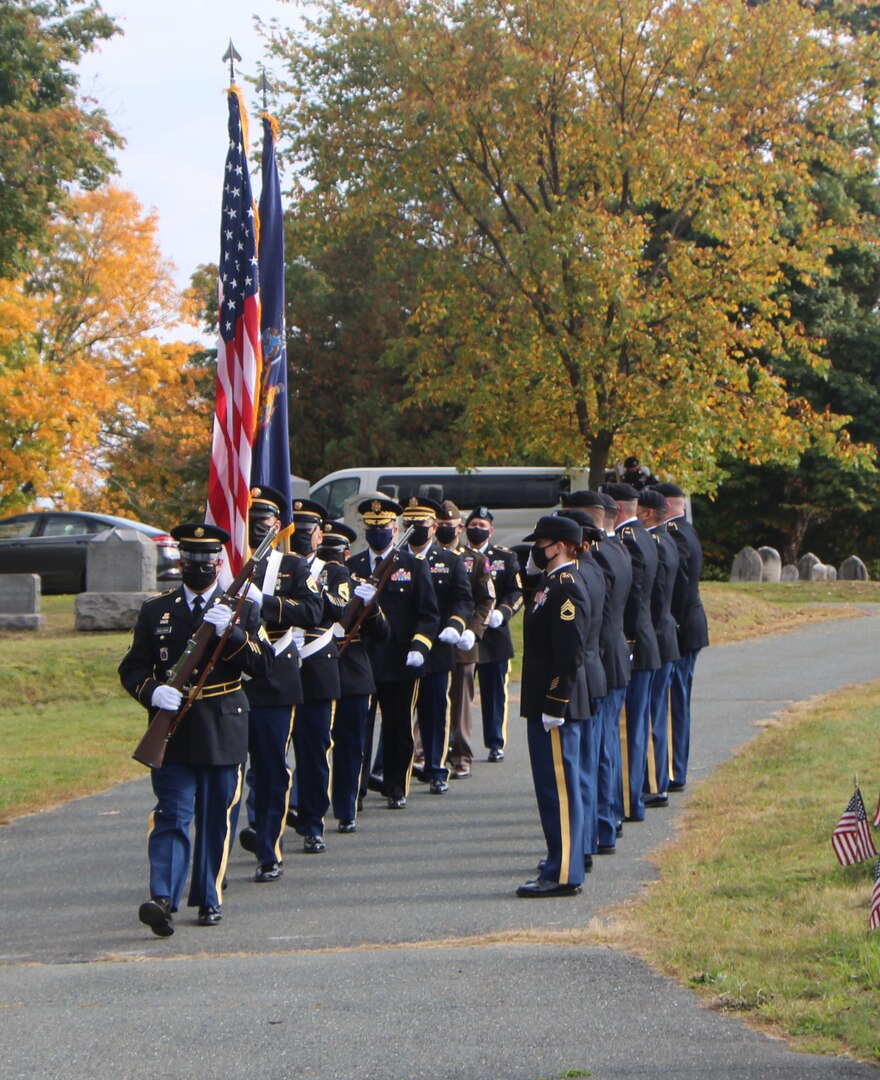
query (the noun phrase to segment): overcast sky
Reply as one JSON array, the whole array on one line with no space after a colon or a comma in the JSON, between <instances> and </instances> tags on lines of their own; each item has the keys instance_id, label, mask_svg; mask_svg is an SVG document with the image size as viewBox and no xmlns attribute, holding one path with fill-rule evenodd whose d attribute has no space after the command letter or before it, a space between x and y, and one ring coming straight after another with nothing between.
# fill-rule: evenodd
<instances>
[{"instance_id":1,"label":"overcast sky","mask_svg":"<svg viewBox=\"0 0 880 1080\"><path fill-rule=\"evenodd\" d=\"M159 214L159 241L163 254L175 263L177 284L183 288L198 263L218 261L222 179L226 147L228 65L220 61L231 37L243 60L235 68L242 75L257 75L264 57L264 45L253 24L254 11L266 22L277 16L282 25L294 25L302 8L300 3L271 0L102 0L102 7L123 30L80 64L81 89L97 98L128 145L117 155L121 174L116 181L135 194L146 208L154 208ZM259 192L259 175L253 177L255 198ZM245 87L246 102L251 106L253 94ZM252 136L256 131L254 112L251 108ZM266 64L271 79L273 65Z\"/></svg>"}]
</instances>

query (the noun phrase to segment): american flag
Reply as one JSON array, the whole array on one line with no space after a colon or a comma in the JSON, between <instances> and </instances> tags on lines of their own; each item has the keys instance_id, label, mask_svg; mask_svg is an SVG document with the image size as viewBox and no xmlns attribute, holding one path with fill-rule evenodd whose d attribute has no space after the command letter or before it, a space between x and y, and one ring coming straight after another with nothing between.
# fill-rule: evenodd
<instances>
[{"instance_id":1,"label":"american flag","mask_svg":"<svg viewBox=\"0 0 880 1080\"><path fill-rule=\"evenodd\" d=\"M255 212L247 161L247 149L242 129L242 106L239 89L232 87L228 91L229 117L228 122L229 146L226 161L222 204L221 249L218 316L219 328L215 413L209 481L207 520L227 530L232 538L227 548L230 575L237 574L247 556L247 528L252 454L261 370L259 287Z\"/></svg>"},{"instance_id":2,"label":"american flag","mask_svg":"<svg viewBox=\"0 0 880 1080\"><path fill-rule=\"evenodd\" d=\"M880 927L880 860L879 858L874 873L874 882L873 891L869 921L869 930L874 930Z\"/></svg>"},{"instance_id":3,"label":"american flag","mask_svg":"<svg viewBox=\"0 0 880 1080\"><path fill-rule=\"evenodd\" d=\"M847 866L861 862L877 854L871 835L866 811L861 794L857 787L832 835L832 845L840 865Z\"/></svg>"},{"instance_id":4,"label":"american flag","mask_svg":"<svg viewBox=\"0 0 880 1080\"><path fill-rule=\"evenodd\" d=\"M877 828L880 828L880 798L878 798L878 803L872 820L872 824Z\"/></svg>"}]
</instances>

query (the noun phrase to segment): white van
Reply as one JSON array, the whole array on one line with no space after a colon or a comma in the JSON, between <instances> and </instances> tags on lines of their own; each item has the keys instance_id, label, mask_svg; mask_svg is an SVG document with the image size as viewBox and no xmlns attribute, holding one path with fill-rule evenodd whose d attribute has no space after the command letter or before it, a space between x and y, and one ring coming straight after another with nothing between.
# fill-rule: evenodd
<instances>
[{"instance_id":1,"label":"white van","mask_svg":"<svg viewBox=\"0 0 880 1080\"><path fill-rule=\"evenodd\" d=\"M451 498L465 517L474 506L486 505L494 516L495 542L507 546L521 543L541 515L548 513L559 504L559 490L587 487L587 474L580 470L568 470L562 467L504 467L486 466L462 472L453 467L372 467L343 469L327 475L310 488L310 497L328 508L330 517L344 520L362 536L363 525L356 511L359 501L373 493L383 493L404 505L413 495L430 497L438 502ZM360 540L352 546L359 548L364 546Z\"/></svg>"}]
</instances>

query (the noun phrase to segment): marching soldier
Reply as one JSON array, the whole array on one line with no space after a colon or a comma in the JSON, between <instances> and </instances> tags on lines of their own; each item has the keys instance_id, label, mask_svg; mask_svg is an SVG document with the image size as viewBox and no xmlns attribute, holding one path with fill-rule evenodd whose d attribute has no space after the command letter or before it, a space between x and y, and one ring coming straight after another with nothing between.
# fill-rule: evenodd
<instances>
[{"instance_id":1,"label":"marching soldier","mask_svg":"<svg viewBox=\"0 0 880 1080\"><path fill-rule=\"evenodd\" d=\"M394 569L377 601L390 626L390 636L386 642L369 642L368 647L376 689L376 698L381 711L384 767L382 787L389 809L406 808L413 758L413 712L418 691L419 675L424 666L440 624L440 615L427 563L406 551L397 551ZM376 589L370 579L377 564L392 553L397 530L397 517L404 511L399 504L383 495L362 500L357 509L364 519L368 550L352 556L347 565L356 585L354 591L367 605L376 599Z\"/></svg>"},{"instance_id":2,"label":"marching soldier","mask_svg":"<svg viewBox=\"0 0 880 1080\"><path fill-rule=\"evenodd\" d=\"M258 866L253 880L258 883L272 883L282 877L282 842L293 777L286 758L292 737L294 708L303 701L297 637L320 620L322 609L321 595L310 575L307 561L297 554L274 551L257 573L250 596L258 603L265 630L276 657L268 677L249 680L244 686L250 705L249 736L250 769L248 773L249 792L247 805L249 824L238 836L242 847L256 855ZM267 486L252 488L249 515L249 544L255 549L270 532L280 531L282 494Z\"/></svg>"},{"instance_id":3,"label":"marching soldier","mask_svg":"<svg viewBox=\"0 0 880 1080\"><path fill-rule=\"evenodd\" d=\"M467 574L458 552L449 550L434 542L434 537L440 505L430 498L413 495L403 512L404 525L412 528L409 544L410 552L427 563L440 614L440 631L432 647L421 676L417 701L418 724L424 756L423 777L429 784L431 794L445 794L448 790L448 770L446 762L450 731L449 698L449 680L456 663L456 650L473 610L473 602Z\"/></svg>"},{"instance_id":4,"label":"marching soldier","mask_svg":"<svg viewBox=\"0 0 880 1080\"><path fill-rule=\"evenodd\" d=\"M503 762L507 730L509 664L514 652L509 626L510 620L522 606L522 584L517 556L511 549L490 543L494 534L493 515L485 506L477 506L466 519L466 533L470 546L488 559L496 596L496 605L489 618L489 624L479 644L479 656L476 668L480 694L484 744L489 751L489 762Z\"/></svg>"},{"instance_id":5,"label":"marching soldier","mask_svg":"<svg viewBox=\"0 0 880 1080\"><path fill-rule=\"evenodd\" d=\"M198 908L197 924L215 927L221 920L222 889L232 827L231 814L240 797L243 765L248 747L248 700L241 686L242 675L263 679L270 671L274 658L254 603L244 599L238 623L231 630L219 660L167 746L162 767L151 769L151 781L157 801L149 822L148 851L150 866L150 898L139 907L139 919L160 937L174 934L173 913L178 910L190 865L190 824L196 823L188 904ZM178 525L171 534L179 543L182 583L176 590L148 599L141 608L129 648L118 669L123 687L148 710L179 710L183 694L167 684L168 675L201 621L211 624L220 638L235 617L216 584L227 532L215 526L201 523Z\"/></svg>"},{"instance_id":6,"label":"marching soldier","mask_svg":"<svg viewBox=\"0 0 880 1080\"><path fill-rule=\"evenodd\" d=\"M537 801L548 853L539 877L519 886L517 895L525 898L575 895L581 892L584 875L583 842L583 808L580 789L579 762L580 723L571 715L570 702L579 680L583 679L584 643L587 630L587 596L575 564L575 555L583 537L580 525L560 516L543 516L526 540L535 542L529 558L542 574L524 617L524 634L521 711L527 722L528 745Z\"/></svg>"}]
</instances>

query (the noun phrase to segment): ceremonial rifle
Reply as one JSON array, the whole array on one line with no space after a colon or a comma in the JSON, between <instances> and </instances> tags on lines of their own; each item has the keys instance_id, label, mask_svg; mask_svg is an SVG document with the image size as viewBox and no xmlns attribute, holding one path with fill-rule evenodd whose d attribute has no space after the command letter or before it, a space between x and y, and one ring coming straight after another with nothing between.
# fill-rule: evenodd
<instances>
[{"instance_id":1,"label":"ceremonial rifle","mask_svg":"<svg viewBox=\"0 0 880 1080\"><path fill-rule=\"evenodd\" d=\"M200 692L210 673L222 655L222 651L240 615L247 593L243 588L252 580L257 569L272 549L288 531L268 534L244 565L223 595L221 602L233 607L233 618L219 639L196 685L187 691L187 695L178 711L158 709L132 755L134 759L151 768L158 768L162 765L167 744ZM172 668L166 685L183 692L192 674L207 652L215 633L213 625L202 621L188 641L184 651Z\"/></svg>"},{"instance_id":2,"label":"ceremonial rifle","mask_svg":"<svg viewBox=\"0 0 880 1080\"><path fill-rule=\"evenodd\" d=\"M409 526L404 532L392 549L376 566L368 581L376 587L376 594L368 605L359 597L354 597L347 606L343 614L338 621L338 625L346 632L337 645L340 656L344 653L372 608L376 603L377 598L389 580L397 560L398 552L408 540L413 531L413 526Z\"/></svg>"}]
</instances>

